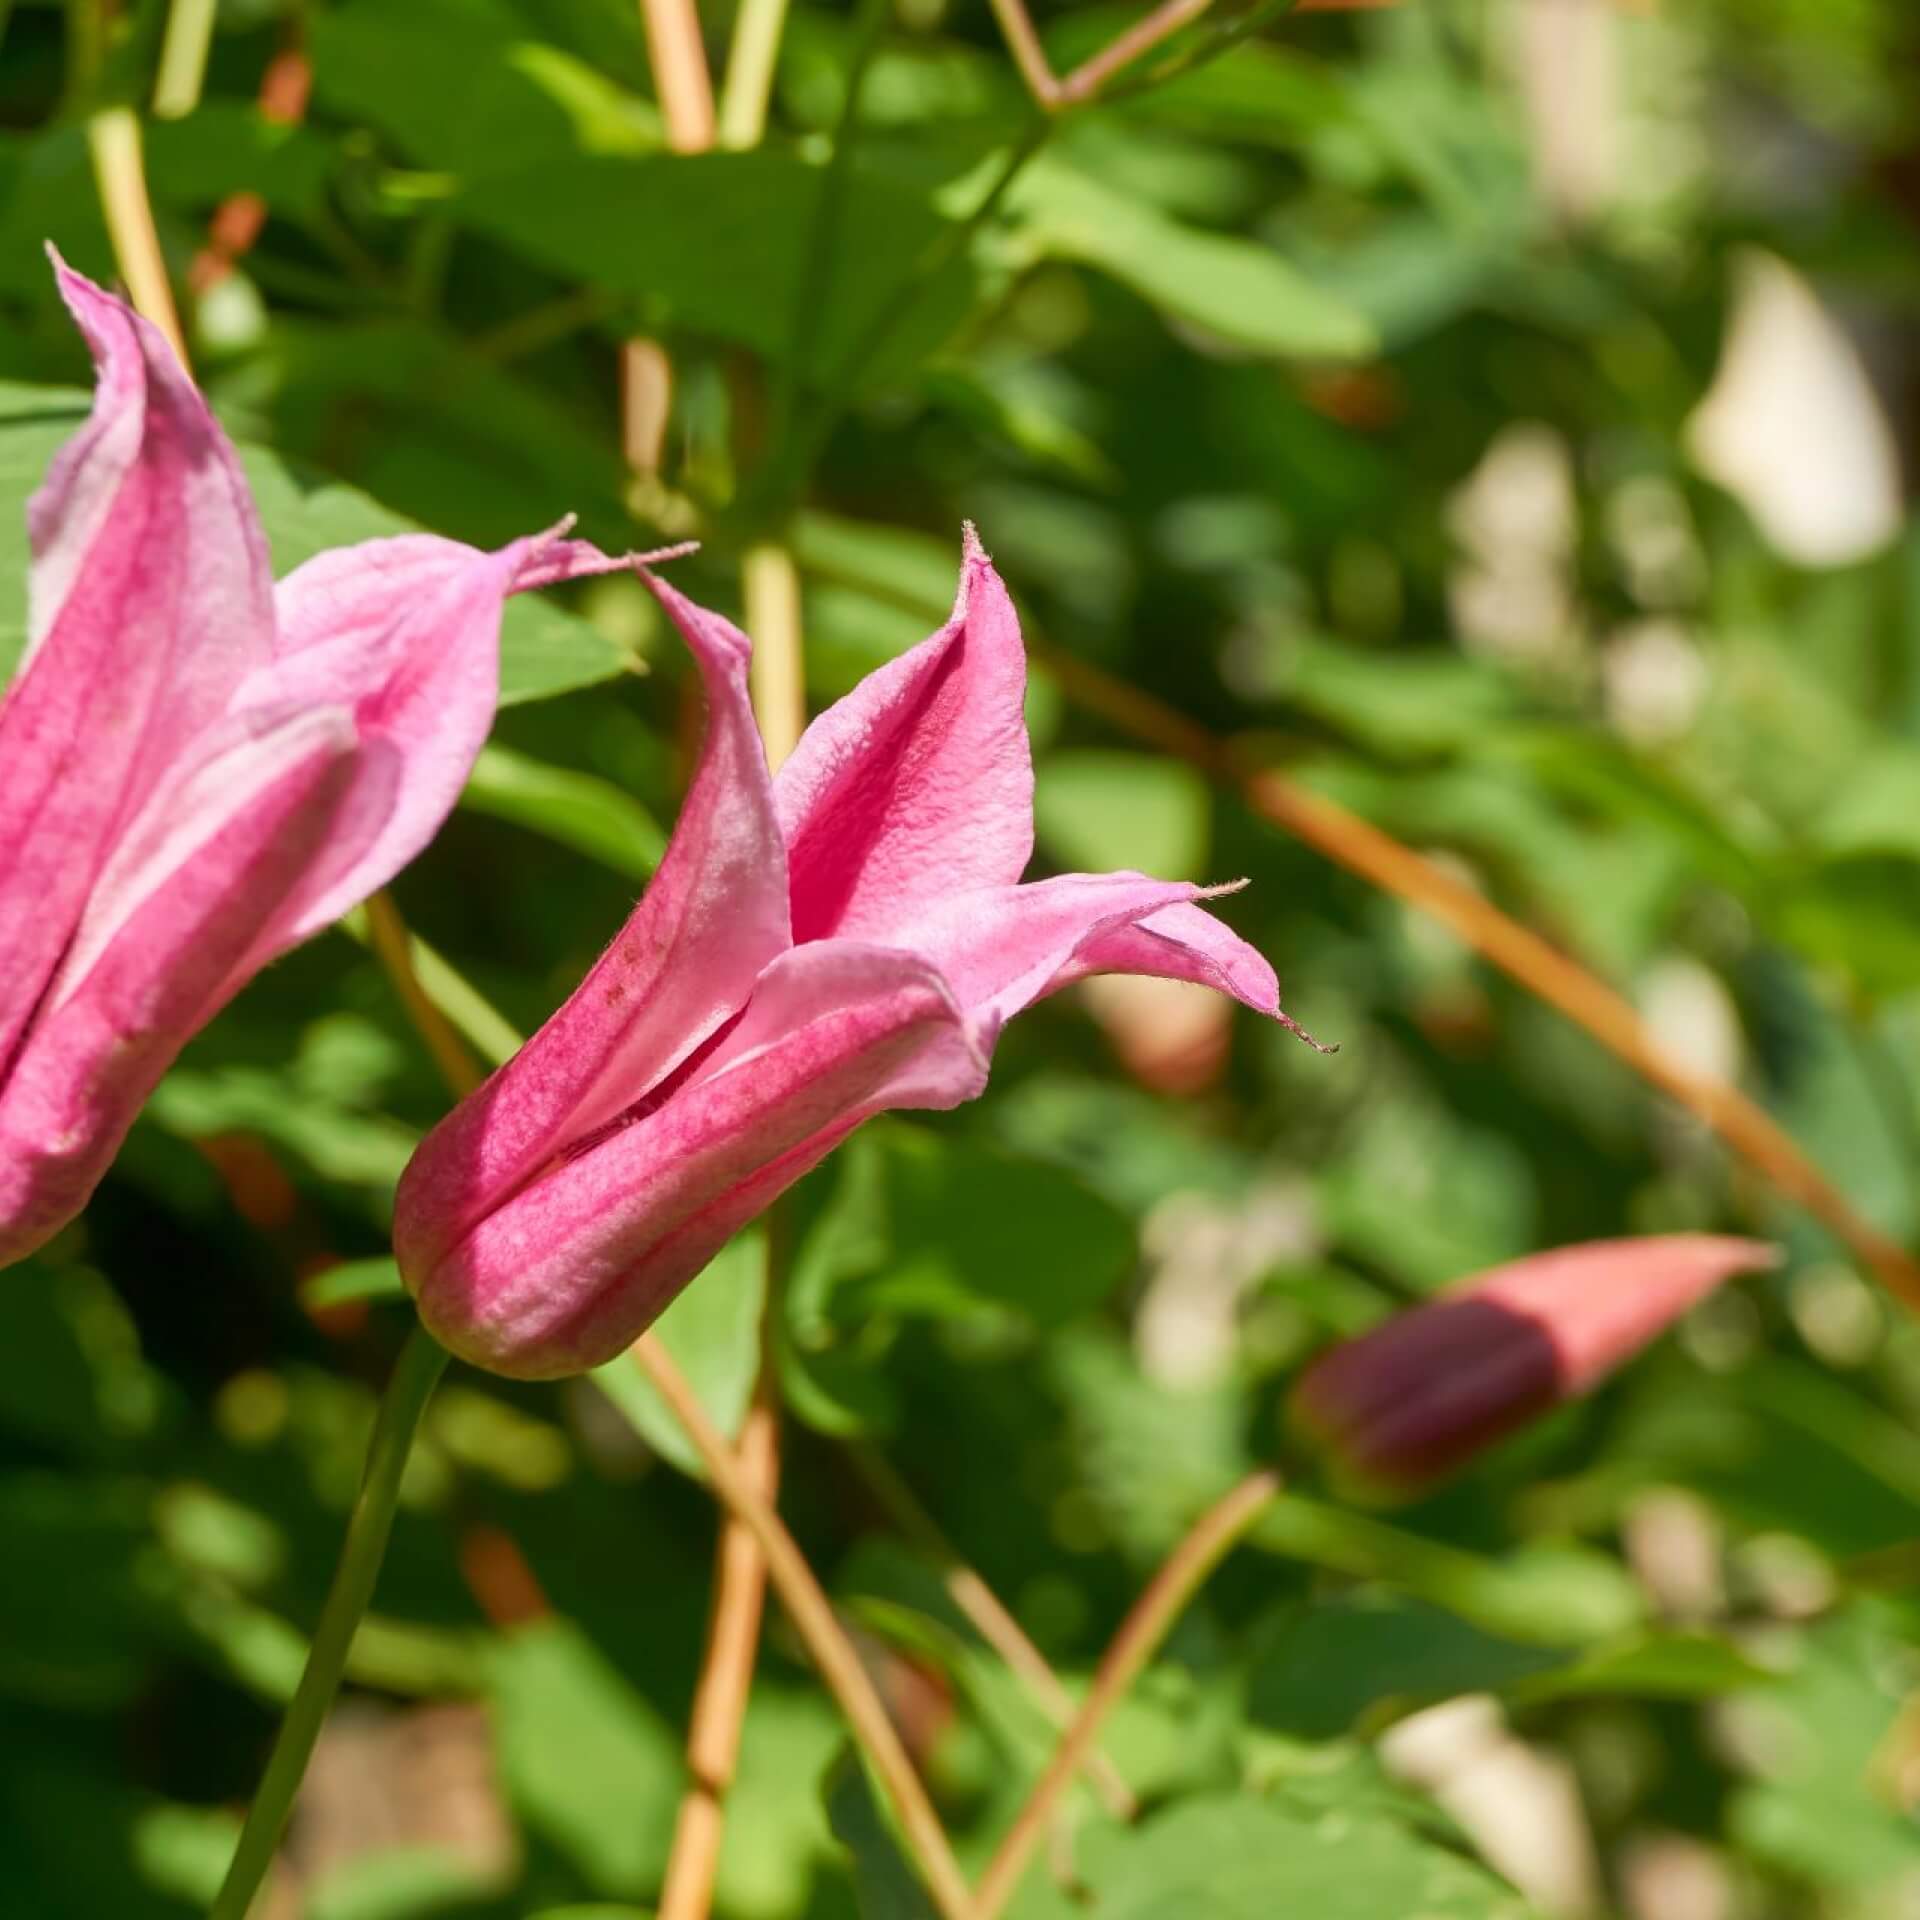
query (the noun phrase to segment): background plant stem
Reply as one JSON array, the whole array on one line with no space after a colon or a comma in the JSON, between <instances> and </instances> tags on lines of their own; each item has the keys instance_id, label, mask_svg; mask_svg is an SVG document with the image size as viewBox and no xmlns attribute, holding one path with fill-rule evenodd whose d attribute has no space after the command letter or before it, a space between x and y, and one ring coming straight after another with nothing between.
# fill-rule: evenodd
<instances>
[{"instance_id":1,"label":"background plant stem","mask_svg":"<svg viewBox=\"0 0 1920 1920\"><path fill-rule=\"evenodd\" d=\"M767 1560L783 1602L817 1667L828 1681L888 1797L942 1920L972 1920L973 1902L936 1811L860 1658L835 1618L832 1606L794 1541L767 1503L758 1496L689 1385L655 1337L647 1334L633 1348L635 1360L678 1419L733 1513L752 1531Z\"/></svg>"},{"instance_id":2,"label":"background plant stem","mask_svg":"<svg viewBox=\"0 0 1920 1920\"><path fill-rule=\"evenodd\" d=\"M975 1920L995 1920L1015 1891L1050 1822L1053 1810L1096 1740L1101 1724L1144 1669L1188 1602L1230 1549L1282 1490L1278 1473L1262 1470L1244 1479L1202 1515L1166 1560L1134 1604L1102 1658L1086 1699L987 1867L975 1897Z\"/></svg>"},{"instance_id":3,"label":"background plant stem","mask_svg":"<svg viewBox=\"0 0 1920 1920\"><path fill-rule=\"evenodd\" d=\"M370 1599L387 1544L404 1467L417 1424L450 1356L417 1325L402 1349L378 1413L361 1488L355 1502L342 1551L293 1700L289 1706L227 1874L210 1913L210 1920L243 1920L269 1868L323 1722L337 1692L354 1633Z\"/></svg>"},{"instance_id":4,"label":"background plant stem","mask_svg":"<svg viewBox=\"0 0 1920 1920\"><path fill-rule=\"evenodd\" d=\"M762 137L787 9L787 0L742 0L736 21L722 88L718 117L718 141L722 147L739 150L756 146Z\"/></svg>"},{"instance_id":5,"label":"background plant stem","mask_svg":"<svg viewBox=\"0 0 1920 1920\"><path fill-rule=\"evenodd\" d=\"M200 100L217 10L217 0L171 0L152 98L152 111L158 118L181 118L191 113Z\"/></svg>"}]
</instances>

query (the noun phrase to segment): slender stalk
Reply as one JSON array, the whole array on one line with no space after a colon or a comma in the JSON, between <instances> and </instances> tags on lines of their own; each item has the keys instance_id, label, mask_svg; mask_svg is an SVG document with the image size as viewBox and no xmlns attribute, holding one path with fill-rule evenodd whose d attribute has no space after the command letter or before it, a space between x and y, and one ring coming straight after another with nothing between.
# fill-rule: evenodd
<instances>
[{"instance_id":1,"label":"slender stalk","mask_svg":"<svg viewBox=\"0 0 1920 1920\"><path fill-rule=\"evenodd\" d=\"M225 1879L210 1911L210 1920L244 1920L270 1866L325 1716L338 1690L351 1641L370 1598L389 1537L402 1474L414 1431L450 1356L417 1326L404 1345L377 1416L362 1484L351 1515L342 1554L320 1616L304 1670L277 1737Z\"/></svg>"},{"instance_id":2,"label":"slender stalk","mask_svg":"<svg viewBox=\"0 0 1920 1920\"><path fill-rule=\"evenodd\" d=\"M641 0L641 9L657 93L665 122L668 146L678 152L701 152L713 145L715 113L711 79L694 0Z\"/></svg>"},{"instance_id":3,"label":"slender stalk","mask_svg":"<svg viewBox=\"0 0 1920 1920\"><path fill-rule=\"evenodd\" d=\"M1015 1675L1058 1731L1073 1720L1076 1704L1046 1658L980 1574L967 1563L892 1465L872 1447L856 1443L848 1447L848 1456L892 1519L936 1567L950 1599ZM1137 1817L1139 1802L1115 1766L1096 1745L1086 1755L1086 1775L1115 1819L1128 1822Z\"/></svg>"},{"instance_id":4,"label":"slender stalk","mask_svg":"<svg viewBox=\"0 0 1920 1920\"><path fill-rule=\"evenodd\" d=\"M711 77L694 0L640 0L643 21L669 148L681 154L702 153L712 146L715 134L715 110ZM655 341L638 337L626 343L621 356L622 448L628 467L636 476L653 477L660 471L672 405L673 367L665 348Z\"/></svg>"},{"instance_id":5,"label":"slender stalk","mask_svg":"<svg viewBox=\"0 0 1920 1920\"><path fill-rule=\"evenodd\" d=\"M771 769L777 772L805 730L806 716L799 577L790 547L778 542L760 542L749 548L742 558L742 580L746 629L753 643L750 671L753 706Z\"/></svg>"},{"instance_id":6,"label":"slender stalk","mask_svg":"<svg viewBox=\"0 0 1920 1920\"><path fill-rule=\"evenodd\" d=\"M1120 85L1101 89L1100 98L1105 105L1136 97L1208 64L1276 18L1290 12L1343 10L1347 6L1396 5L1401 0L1321 0L1317 7L1312 0L1260 0L1224 23L1200 45L1182 50Z\"/></svg>"},{"instance_id":7,"label":"slender stalk","mask_svg":"<svg viewBox=\"0 0 1920 1920\"><path fill-rule=\"evenodd\" d=\"M736 20L723 81L718 116L718 145L740 151L756 146L763 137L770 95L787 12L787 0L742 0Z\"/></svg>"},{"instance_id":8,"label":"slender stalk","mask_svg":"<svg viewBox=\"0 0 1920 1920\"><path fill-rule=\"evenodd\" d=\"M942 1920L973 1920L974 1906L939 1819L861 1660L833 1613L832 1606L793 1539L768 1503L758 1495L684 1376L655 1337L647 1335L631 1349L638 1364L682 1425L729 1510L751 1530L767 1560L774 1584L789 1615L882 1784Z\"/></svg>"},{"instance_id":9,"label":"slender stalk","mask_svg":"<svg viewBox=\"0 0 1920 1920\"><path fill-rule=\"evenodd\" d=\"M217 11L217 0L171 0L159 59L151 109L158 119L185 118L199 104Z\"/></svg>"},{"instance_id":10,"label":"slender stalk","mask_svg":"<svg viewBox=\"0 0 1920 1920\"><path fill-rule=\"evenodd\" d=\"M642 475L656 475L662 466L673 398L673 368L666 350L657 340L639 336L624 343L620 374L621 438L623 457L631 472Z\"/></svg>"},{"instance_id":11,"label":"slender stalk","mask_svg":"<svg viewBox=\"0 0 1920 1920\"><path fill-rule=\"evenodd\" d=\"M1113 76L1206 12L1213 0L1166 0L1158 7L1072 71L1057 87L1061 104L1079 104L1092 99Z\"/></svg>"},{"instance_id":12,"label":"slender stalk","mask_svg":"<svg viewBox=\"0 0 1920 1920\"><path fill-rule=\"evenodd\" d=\"M689 1784L682 1798L656 1920L705 1920L711 1909L725 1823L725 1803L734 1778L761 1627L768 1565L752 1529L729 1511L721 1522L706 1648L690 1719L687 1753ZM770 1509L777 1495L779 1476L779 1417L769 1369L763 1369L759 1388L742 1428L736 1452L741 1473Z\"/></svg>"},{"instance_id":13,"label":"slender stalk","mask_svg":"<svg viewBox=\"0 0 1920 1920\"><path fill-rule=\"evenodd\" d=\"M1101 1724L1144 1669L1186 1605L1227 1552L1278 1495L1282 1484L1277 1473L1262 1469L1238 1484L1196 1522L1136 1601L1102 1659L1086 1699L988 1865L975 1895L975 1920L995 1920L1014 1893L1050 1824L1054 1809L1095 1742Z\"/></svg>"},{"instance_id":14,"label":"slender stalk","mask_svg":"<svg viewBox=\"0 0 1920 1920\"><path fill-rule=\"evenodd\" d=\"M1602 980L1468 886L1351 811L1270 769L1247 769L1231 744L1145 693L1078 658L1035 648L1070 700L1135 737L1183 760L1238 792L1249 809L1380 888L1432 914L1517 984L1563 1014L1652 1085L1674 1098L1777 1189L1825 1224L1902 1302L1920 1311L1920 1265L1905 1249L1868 1223L1777 1122L1734 1086L1689 1069L1668 1055L1633 1006Z\"/></svg>"},{"instance_id":15,"label":"slender stalk","mask_svg":"<svg viewBox=\"0 0 1920 1920\"><path fill-rule=\"evenodd\" d=\"M1037 30L1023 0L990 0L991 9L1023 80L1038 103L1049 112L1058 104L1059 87Z\"/></svg>"},{"instance_id":16,"label":"slender stalk","mask_svg":"<svg viewBox=\"0 0 1920 1920\"><path fill-rule=\"evenodd\" d=\"M437 1003L424 989L415 968L412 938L389 893L382 889L364 903L369 942L441 1074L458 1099L478 1088L484 1077L455 1028Z\"/></svg>"},{"instance_id":17,"label":"slender stalk","mask_svg":"<svg viewBox=\"0 0 1920 1920\"><path fill-rule=\"evenodd\" d=\"M87 136L103 212L119 270L137 310L164 334L184 370L190 364L148 195L140 123L131 107L102 108L87 119Z\"/></svg>"}]
</instances>

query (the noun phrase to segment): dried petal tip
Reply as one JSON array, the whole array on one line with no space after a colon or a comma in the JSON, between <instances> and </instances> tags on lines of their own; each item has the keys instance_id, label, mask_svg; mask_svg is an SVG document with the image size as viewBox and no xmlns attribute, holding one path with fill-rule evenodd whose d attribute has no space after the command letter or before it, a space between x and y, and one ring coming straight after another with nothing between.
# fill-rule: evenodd
<instances>
[{"instance_id":1,"label":"dried petal tip","mask_svg":"<svg viewBox=\"0 0 1920 1920\"><path fill-rule=\"evenodd\" d=\"M1293 1423L1327 1455L1337 1477L1356 1493L1389 1498L1415 1494L1560 1403L1591 1390L1727 1278L1779 1265L1780 1251L1764 1243L1724 1236L1685 1234L1586 1243L1537 1254L1488 1271L1326 1353L1309 1368L1292 1393Z\"/></svg>"}]
</instances>

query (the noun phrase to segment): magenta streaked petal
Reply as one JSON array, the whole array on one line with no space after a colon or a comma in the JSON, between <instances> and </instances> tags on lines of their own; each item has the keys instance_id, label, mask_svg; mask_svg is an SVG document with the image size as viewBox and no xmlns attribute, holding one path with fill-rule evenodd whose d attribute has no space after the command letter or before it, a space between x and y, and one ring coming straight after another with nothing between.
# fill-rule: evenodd
<instances>
[{"instance_id":1,"label":"magenta streaked petal","mask_svg":"<svg viewBox=\"0 0 1920 1920\"><path fill-rule=\"evenodd\" d=\"M1584 1243L1533 1255L1481 1274L1327 1352L1306 1371L1292 1395L1292 1414L1356 1488L1408 1493L1431 1483L1556 1405L1590 1390L1729 1277L1777 1265L1779 1252L1767 1244L1723 1235L1683 1234Z\"/></svg>"},{"instance_id":2,"label":"magenta streaked petal","mask_svg":"<svg viewBox=\"0 0 1920 1920\"><path fill-rule=\"evenodd\" d=\"M395 1238L401 1264L428 1328L452 1350L482 1366L518 1377L550 1377L580 1371L610 1359L641 1333L734 1232L869 1116L894 1106L951 1106L980 1092L987 1068L973 1031L938 973L911 954L831 941L792 949L769 966L739 1027L663 1105L549 1169L424 1264L404 1232Z\"/></svg>"},{"instance_id":3,"label":"magenta streaked petal","mask_svg":"<svg viewBox=\"0 0 1920 1920\"><path fill-rule=\"evenodd\" d=\"M225 776L230 804L222 815L194 814L210 830L204 837L159 835L104 945L63 976L0 1093L0 1266L30 1251L79 1211L116 1151L139 1106L188 1038L236 988L240 963L332 832L336 813L349 792L356 748L351 724L338 710L309 710L234 748L204 769L209 784Z\"/></svg>"},{"instance_id":4,"label":"magenta streaked petal","mask_svg":"<svg viewBox=\"0 0 1920 1920\"><path fill-rule=\"evenodd\" d=\"M0 897L0 1072L39 1003L117 830L137 811L190 741L219 716L249 665L266 656L272 631L265 546L233 452L157 331L85 279L57 265L61 292L94 353L100 378L90 421L59 455L28 512L32 548L29 653L0 707Z\"/></svg>"},{"instance_id":5,"label":"magenta streaked petal","mask_svg":"<svg viewBox=\"0 0 1920 1920\"><path fill-rule=\"evenodd\" d=\"M644 575L691 648L706 685L708 718L700 759L667 852L633 916L567 1002L510 1062L433 1131L410 1165L400 1192L395 1238L404 1264L423 1272L488 1209L498 1205L564 1148L603 1127L641 1100L745 1006L762 969L789 945L786 868L764 755L747 695L748 640L728 623L698 608L665 583Z\"/></svg>"},{"instance_id":6,"label":"magenta streaked petal","mask_svg":"<svg viewBox=\"0 0 1920 1920\"><path fill-rule=\"evenodd\" d=\"M791 872L794 939L801 942L830 937L895 940L916 916L959 892L1014 884L1031 856L1033 775L1024 718L1025 658L1015 613L1000 579L969 528L954 616L936 635L876 671L811 725L776 779L775 794Z\"/></svg>"}]
</instances>

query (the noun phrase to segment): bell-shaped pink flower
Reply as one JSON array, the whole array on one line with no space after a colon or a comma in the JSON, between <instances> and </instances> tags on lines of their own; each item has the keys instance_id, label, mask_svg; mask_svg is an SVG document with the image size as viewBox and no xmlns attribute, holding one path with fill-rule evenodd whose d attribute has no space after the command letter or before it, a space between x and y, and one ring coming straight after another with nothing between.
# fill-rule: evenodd
<instances>
[{"instance_id":1,"label":"bell-shaped pink flower","mask_svg":"<svg viewBox=\"0 0 1920 1920\"><path fill-rule=\"evenodd\" d=\"M1290 1402L1294 1423L1321 1448L1349 1491L1386 1498L1411 1496L1550 1409L1593 1388L1726 1279L1779 1264L1779 1251L1764 1243L1727 1236L1681 1234L1589 1242L1528 1256L1466 1280L1318 1357L1297 1383Z\"/></svg>"},{"instance_id":2,"label":"bell-shaped pink flower","mask_svg":"<svg viewBox=\"0 0 1920 1920\"><path fill-rule=\"evenodd\" d=\"M668 852L636 912L561 1011L425 1140L400 1183L394 1247L428 1329L474 1363L523 1378L565 1375L610 1359L641 1333L730 1236L870 1116L891 1108L950 1108L981 1093L1002 1023L1043 996L1092 973L1133 972L1203 982L1283 1021L1273 970L1197 903L1209 890L1127 872L1019 882L1031 854L1033 777L1024 718L1025 658L1015 615L998 575L969 532L956 610L945 628L873 674L814 724L772 780L747 700L747 638L658 580L648 581L692 650L705 682L709 716L701 756Z\"/></svg>"},{"instance_id":3,"label":"bell-shaped pink flower","mask_svg":"<svg viewBox=\"0 0 1920 1920\"><path fill-rule=\"evenodd\" d=\"M497 694L499 616L507 593L613 564L582 545L545 535L490 554L428 535L381 540L315 557L275 587L262 532L234 452L157 330L55 258L59 288L97 363L91 417L59 453L28 511L31 558L28 647L0 710L0 1266L33 1250L83 1207L148 1093L187 1039L262 965L378 888L425 845L455 802L490 725Z\"/></svg>"}]
</instances>

